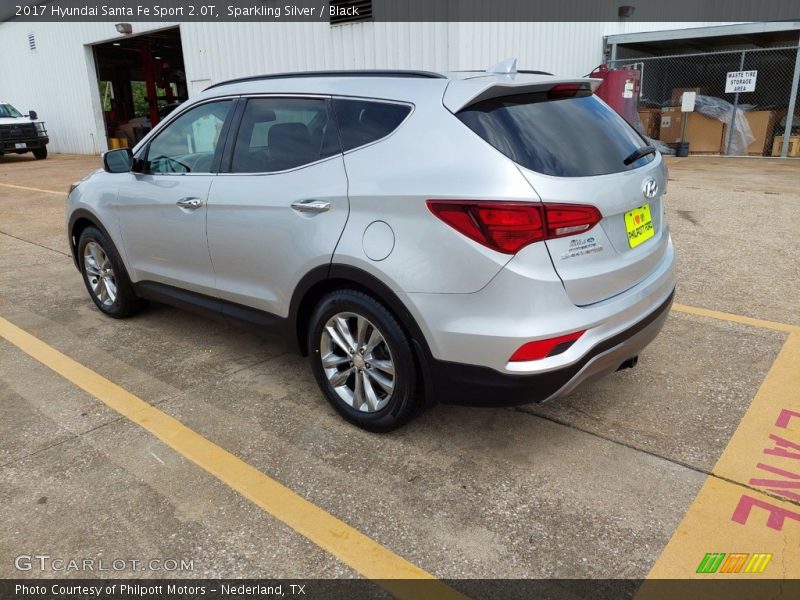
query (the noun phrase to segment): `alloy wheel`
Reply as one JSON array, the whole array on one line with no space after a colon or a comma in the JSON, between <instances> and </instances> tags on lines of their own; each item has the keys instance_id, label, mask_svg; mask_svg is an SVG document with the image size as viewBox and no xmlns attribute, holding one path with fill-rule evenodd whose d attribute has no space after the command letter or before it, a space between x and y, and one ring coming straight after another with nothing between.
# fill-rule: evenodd
<instances>
[{"instance_id":1,"label":"alloy wheel","mask_svg":"<svg viewBox=\"0 0 800 600\"><path fill-rule=\"evenodd\" d=\"M100 245L93 241L89 241L84 248L83 257L84 270L93 294L103 306L112 306L117 296L117 287L115 275L109 259L107 255Z\"/></svg>"},{"instance_id":2,"label":"alloy wheel","mask_svg":"<svg viewBox=\"0 0 800 600\"><path fill-rule=\"evenodd\" d=\"M327 321L321 335L320 352L323 369L328 380L340 398L355 410L371 413L379 411L389 403L395 386L395 367L391 352L383 335L375 325L361 315L349 312L343 312L335 315Z\"/></svg>"}]
</instances>

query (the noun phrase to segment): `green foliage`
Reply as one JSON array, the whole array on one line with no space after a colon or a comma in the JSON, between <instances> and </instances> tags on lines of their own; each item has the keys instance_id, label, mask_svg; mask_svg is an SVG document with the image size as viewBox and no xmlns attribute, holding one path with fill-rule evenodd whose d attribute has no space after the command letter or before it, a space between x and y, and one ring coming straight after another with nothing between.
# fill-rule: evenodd
<instances>
[{"instance_id":1,"label":"green foliage","mask_svg":"<svg viewBox=\"0 0 800 600\"><path fill-rule=\"evenodd\" d=\"M131 81L131 85L134 113L135 117L149 117L149 104L147 96L147 91L145 82L141 81Z\"/></svg>"},{"instance_id":2,"label":"green foliage","mask_svg":"<svg viewBox=\"0 0 800 600\"><path fill-rule=\"evenodd\" d=\"M100 89L101 97L103 104L103 111L109 112L108 111L112 110L112 83L109 81L100 81Z\"/></svg>"}]
</instances>

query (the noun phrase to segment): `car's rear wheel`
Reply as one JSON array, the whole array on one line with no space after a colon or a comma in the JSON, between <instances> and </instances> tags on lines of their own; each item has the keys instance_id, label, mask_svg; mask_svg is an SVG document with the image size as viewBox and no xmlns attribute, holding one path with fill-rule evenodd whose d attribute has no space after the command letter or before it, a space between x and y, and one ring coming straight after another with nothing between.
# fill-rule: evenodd
<instances>
[{"instance_id":1,"label":"car's rear wheel","mask_svg":"<svg viewBox=\"0 0 800 600\"><path fill-rule=\"evenodd\" d=\"M143 302L136 297L131 282L114 246L101 231L93 227L88 227L80 235L77 251L81 272L88 292L97 307L104 313L115 318L122 318L132 315L141 307Z\"/></svg>"},{"instance_id":2,"label":"car's rear wheel","mask_svg":"<svg viewBox=\"0 0 800 600\"><path fill-rule=\"evenodd\" d=\"M33 154L34 156L37 160L41 160L46 159L48 155L47 149L46 147L43 147L33 150Z\"/></svg>"},{"instance_id":3,"label":"car's rear wheel","mask_svg":"<svg viewBox=\"0 0 800 600\"><path fill-rule=\"evenodd\" d=\"M403 330L389 311L372 297L356 290L339 290L329 294L321 300L312 314L308 340L312 369L322 392L337 411L350 421L371 431L388 431L396 428L408 421L416 411L418 404L415 392L416 375L411 347Z\"/></svg>"}]
</instances>

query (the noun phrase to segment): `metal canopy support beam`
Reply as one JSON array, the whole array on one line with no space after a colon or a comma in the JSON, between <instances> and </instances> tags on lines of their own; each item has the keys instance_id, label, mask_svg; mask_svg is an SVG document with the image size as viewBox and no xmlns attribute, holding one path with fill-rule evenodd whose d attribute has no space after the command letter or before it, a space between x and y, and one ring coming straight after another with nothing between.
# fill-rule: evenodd
<instances>
[{"instance_id":1,"label":"metal canopy support beam","mask_svg":"<svg viewBox=\"0 0 800 600\"><path fill-rule=\"evenodd\" d=\"M783 141L781 151L781 157L786 158L788 153L789 140L794 120L795 109L798 92L798 83L800 79L800 38L799 38L791 90L783 137Z\"/></svg>"},{"instance_id":2,"label":"metal canopy support beam","mask_svg":"<svg viewBox=\"0 0 800 600\"><path fill-rule=\"evenodd\" d=\"M792 21L788 22L773 22L751 23L670 30L608 35L608 44L627 44L645 42L680 40L737 35L743 35L784 31L800 30L800 21Z\"/></svg>"}]
</instances>

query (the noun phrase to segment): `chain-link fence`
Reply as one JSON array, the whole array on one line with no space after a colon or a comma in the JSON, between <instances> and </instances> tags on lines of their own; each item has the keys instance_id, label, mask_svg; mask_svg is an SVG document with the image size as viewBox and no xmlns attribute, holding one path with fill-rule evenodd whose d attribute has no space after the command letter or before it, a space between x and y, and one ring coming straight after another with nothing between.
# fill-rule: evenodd
<instances>
[{"instance_id":1,"label":"chain-link fence","mask_svg":"<svg viewBox=\"0 0 800 600\"><path fill-rule=\"evenodd\" d=\"M609 69L638 69L640 78L638 112L641 123L634 123L645 135L674 149L680 141L688 144L688 151L693 154L707 154L800 157L800 101L796 82L797 47L785 47L640 58L619 59L608 63ZM681 110L681 96L686 90L697 93L694 112L685 115Z\"/></svg>"}]
</instances>

